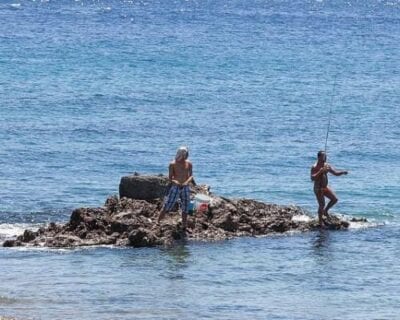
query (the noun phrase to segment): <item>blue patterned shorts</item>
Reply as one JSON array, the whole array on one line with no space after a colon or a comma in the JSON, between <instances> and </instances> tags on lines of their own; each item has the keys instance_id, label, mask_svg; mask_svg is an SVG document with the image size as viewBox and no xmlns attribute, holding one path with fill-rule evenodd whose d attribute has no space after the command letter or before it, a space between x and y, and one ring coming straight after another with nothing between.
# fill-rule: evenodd
<instances>
[{"instance_id":1,"label":"blue patterned shorts","mask_svg":"<svg viewBox=\"0 0 400 320\"><path fill-rule=\"evenodd\" d=\"M167 199L164 204L164 212L168 212L173 208L179 197L181 201L181 208L183 212L187 214L189 212L190 194L190 188L189 186L185 186L181 187L176 185L172 185L170 189L168 194Z\"/></svg>"}]
</instances>

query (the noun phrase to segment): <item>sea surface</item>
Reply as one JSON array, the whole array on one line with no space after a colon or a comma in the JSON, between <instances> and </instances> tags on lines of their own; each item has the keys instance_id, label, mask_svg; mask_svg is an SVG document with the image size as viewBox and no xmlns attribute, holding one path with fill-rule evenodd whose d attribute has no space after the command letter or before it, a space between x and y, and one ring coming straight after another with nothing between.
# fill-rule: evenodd
<instances>
[{"instance_id":1,"label":"sea surface","mask_svg":"<svg viewBox=\"0 0 400 320\"><path fill-rule=\"evenodd\" d=\"M348 217L366 217L369 223L352 224L350 230L343 232L326 231L241 239L210 243L186 242L171 248L148 248L142 249L103 247L59 250L52 249L0 248L0 315L19 319L289 319L309 320L332 319L400 319L400 141L400 0L213 0L51 1L0 0L0 243L21 234L25 228L35 229L51 222L67 222L73 208L102 206L108 195L117 194L120 177L135 172L150 174L167 173L168 164L180 145L188 145L197 183L210 184L213 193L235 198L246 197L272 203L300 205L313 217L317 210L309 174L319 149L324 149L327 135L328 161L336 168L349 170L349 176L332 177L330 181L340 200L332 212Z\"/></svg>"}]
</instances>

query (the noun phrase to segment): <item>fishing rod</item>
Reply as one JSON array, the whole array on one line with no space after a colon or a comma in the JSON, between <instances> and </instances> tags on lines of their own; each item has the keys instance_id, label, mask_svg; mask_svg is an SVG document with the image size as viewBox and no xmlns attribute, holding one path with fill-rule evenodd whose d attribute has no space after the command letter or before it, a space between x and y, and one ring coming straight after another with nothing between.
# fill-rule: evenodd
<instances>
[{"instance_id":1,"label":"fishing rod","mask_svg":"<svg viewBox=\"0 0 400 320\"><path fill-rule=\"evenodd\" d=\"M324 147L325 155L327 152L327 147L329 134L330 130L331 122L332 109L335 95L336 87L336 85L337 73L334 78L333 90L332 91L330 107L328 119L328 123L326 136L325 143L325 149Z\"/></svg>"}]
</instances>

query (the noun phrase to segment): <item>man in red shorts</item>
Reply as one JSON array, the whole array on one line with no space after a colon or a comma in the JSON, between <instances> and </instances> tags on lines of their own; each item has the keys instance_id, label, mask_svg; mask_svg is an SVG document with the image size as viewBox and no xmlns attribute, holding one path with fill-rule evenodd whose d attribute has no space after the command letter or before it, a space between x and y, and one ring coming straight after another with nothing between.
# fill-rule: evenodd
<instances>
[{"instance_id":1,"label":"man in red shorts","mask_svg":"<svg viewBox=\"0 0 400 320\"><path fill-rule=\"evenodd\" d=\"M320 226L323 227L325 222L323 220L324 216L328 219L328 210L334 206L338 201L338 199L335 194L328 185L328 172L336 176L346 175L349 173L346 171L339 171L332 168L327 162L327 157L325 151L319 151L317 161L311 168L311 180L314 181L314 192L316 196L319 205L318 212L318 217ZM325 206L325 197L326 197L331 201Z\"/></svg>"}]
</instances>

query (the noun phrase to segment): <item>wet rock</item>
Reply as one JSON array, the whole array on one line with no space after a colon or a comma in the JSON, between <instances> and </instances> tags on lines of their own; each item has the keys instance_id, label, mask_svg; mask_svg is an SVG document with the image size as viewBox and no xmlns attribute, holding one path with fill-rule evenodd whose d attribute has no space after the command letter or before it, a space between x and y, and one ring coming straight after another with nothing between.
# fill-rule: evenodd
<instances>
[{"instance_id":1,"label":"wet rock","mask_svg":"<svg viewBox=\"0 0 400 320\"><path fill-rule=\"evenodd\" d=\"M269 228L275 232L280 233L282 233L289 230L290 228L286 221L282 220L278 220L276 221L275 221L269 225Z\"/></svg>"},{"instance_id":2,"label":"wet rock","mask_svg":"<svg viewBox=\"0 0 400 320\"><path fill-rule=\"evenodd\" d=\"M17 240L13 240L7 239L9 240L5 240L3 244L3 247L12 247L17 246L16 241Z\"/></svg>"},{"instance_id":3,"label":"wet rock","mask_svg":"<svg viewBox=\"0 0 400 320\"><path fill-rule=\"evenodd\" d=\"M77 236L68 234L62 234L60 235L56 235L54 238L49 240L52 244L52 246L57 247L74 247L79 246L83 244L82 240Z\"/></svg>"},{"instance_id":4,"label":"wet rock","mask_svg":"<svg viewBox=\"0 0 400 320\"><path fill-rule=\"evenodd\" d=\"M153 232L147 229L143 228L139 228L135 230L134 230L130 233L128 238L129 240L129 245L133 246L134 247L150 247L158 245L160 243L158 239Z\"/></svg>"},{"instance_id":5,"label":"wet rock","mask_svg":"<svg viewBox=\"0 0 400 320\"><path fill-rule=\"evenodd\" d=\"M23 242L27 242L31 241L35 239L37 235L37 233L30 230L25 230L22 236L19 237L19 240Z\"/></svg>"},{"instance_id":6,"label":"wet rock","mask_svg":"<svg viewBox=\"0 0 400 320\"><path fill-rule=\"evenodd\" d=\"M354 222L360 222L365 223L369 221L367 219L362 217L363 218L356 218L354 217L349 221Z\"/></svg>"},{"instance_id":7,"label":"wet rock","mask_svg":"<svg viewBox=\"0 0 400 320\"><path fill-rule=\"evenodd\" d=\"M350 222L342 220L338 217L333 215L329 215L325 220L324 218L324 222L326 226L329 230L343 230L348 228L350 224L348 223Z\"/></svg>"}]
</instances>

